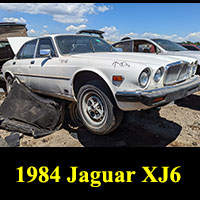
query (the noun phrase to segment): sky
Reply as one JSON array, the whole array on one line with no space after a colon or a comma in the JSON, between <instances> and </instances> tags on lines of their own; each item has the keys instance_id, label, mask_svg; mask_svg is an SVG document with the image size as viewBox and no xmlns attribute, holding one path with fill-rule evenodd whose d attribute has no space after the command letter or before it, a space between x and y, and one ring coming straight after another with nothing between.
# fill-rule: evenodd
<instances>
[{"instance_id":1,"label":"sky","mask_svg":"<svg viewBox=\"0 0 200 200\"><path fill-rule=\"evenodd\" d=\"M85 29L97 29L105 31L105 38L112 41L118 41L122 38L128 36L132 38L139 38L143 37L150 38L161 38L179 42L188 41L196 42L200 41L200 3L0 3L0 22L18 22L27 24L28 34L30 36L36 36L61 33L75 33L80 30Z\"/></svg>"}]
</instances>

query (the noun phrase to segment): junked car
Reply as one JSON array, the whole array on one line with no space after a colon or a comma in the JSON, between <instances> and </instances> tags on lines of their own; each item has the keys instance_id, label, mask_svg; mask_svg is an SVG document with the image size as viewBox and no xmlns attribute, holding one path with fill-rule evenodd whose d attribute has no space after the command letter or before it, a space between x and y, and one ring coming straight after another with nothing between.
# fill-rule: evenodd
<instances>
[{"instance_id":1,"label":"junked car","mask_svg":"<svg viewBox=\"0 0 200 200\"><path fill-rule=\"evenodd\" d=\"M178 43L179 44L187 49L191 51L200 51L200 47L196 46L198 45L192 44Z\"/></svg>"},{"instance_id":2,"label":"junked car","mask_svg":"<svg viewBox=\"0 0 200 200\"><path fill-rule=\"evenodd\" d=\"M35 92L55 97L72 102L77 108L72 110L73 116L78 114L86 128L90 131L99 135L103 135L111 132L117 128L121 122L124 111L130 111L146 109L164 105L170 102L187 96L199 90L200 88L200 77L196 75L197 61L192 58L183 57L178 59L171 57L153 54L116 52L116 50L104 40L99 37L83 35L78 34L74 35L57 34L57 35L42 36L25 42L16 54L14 59L10 60L4 64L2 69L4 77L6 81L8 90L12 87L13 80L17 79ZM17 48L15 44L16 40L10 41L12 48ZM20 37L17 41L19 44ZM78 111L73 113L74 110Z\"/></svg>"},{"instance_id":3,"label":"junked car","mask_svg":"<svg viewBox=\"0 0 200 200\"><path fill-rule=\"evenodd\" d=\"M7 61L13 58L15 55L7 39L7 37L27 37L27 31L26 26L25 24L10 22L2 22L4 23L0 23L0 87L4 88L5 91L5 82L2 75L1 69L3 64Z\"/></svg>"},{"instance_id":4,"label":"junked car","mask_svg":"<svg viewBox=\"0 0 200 200\"><path fill-rule=\"evenodd\" d=\"M27 32L26 25L24 24L8 22L4 23L0 23L0 68L1 70L1 66L8 60L13 58L14 56L14 54L7 39L7 37L19 37L19 36L23 37L27 36Z\"/></svg>"},{"instance_id":5,"label":"junked car","mask_svg":"<svg viewBox=\"0 0 200 200\"><path fill-rule=\"evenodd\" d=\"M197 74L199 74L200 76L200 52L198 51L193 51L189 50L181 45L169 40L163 39L159 39L139 38L134 38L132 39L128 37L124 38L120 41L113 44L113 47L120 48L124 51L122 52L138 52L151 53L164 55L183 56L194 58L198 60L198 65Z\"/></svg>"}]
</instances>

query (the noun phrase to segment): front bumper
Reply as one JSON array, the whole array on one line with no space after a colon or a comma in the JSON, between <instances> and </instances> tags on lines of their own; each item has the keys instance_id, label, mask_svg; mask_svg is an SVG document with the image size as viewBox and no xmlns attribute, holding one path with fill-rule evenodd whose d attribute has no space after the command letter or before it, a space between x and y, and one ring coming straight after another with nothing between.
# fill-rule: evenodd
<instances>
[{"instance_id":1,"label":"front bumper","mask_svg":"<svg viewBox=\"0 0 200 200\"><path fill-rule=\"evenodd\" d=\"M151 106L155 106L167 103L183 98L192 94L200 90L200 76L196 75L183 83L179 83L179 84L172 86L168 86L151 90L138 91L134 92L122 91L116 93L116 99L120 102L139 102L145 104L143 105Z\"/></svg>"}]
</instances>

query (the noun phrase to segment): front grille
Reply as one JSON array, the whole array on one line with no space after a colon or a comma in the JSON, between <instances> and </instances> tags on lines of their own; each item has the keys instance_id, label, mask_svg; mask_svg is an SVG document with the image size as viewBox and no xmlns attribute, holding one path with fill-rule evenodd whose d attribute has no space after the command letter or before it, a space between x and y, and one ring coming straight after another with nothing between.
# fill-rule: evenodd
<instances>
[{"instance_id":1,"label":"front grille","mask_svg":"<svg viewBox=\"0 0 200 200\"><path fill-rule=\"evenodd\" d=\"M171 85L181 82L185 80L189 77L191 69L190 65L188 64L190 63L183 62L179 62L177 63L171 64L166 67L167 69L166 74L164 79L164 83L165 87L167 85Z\"/></svg>"}]
</instances>

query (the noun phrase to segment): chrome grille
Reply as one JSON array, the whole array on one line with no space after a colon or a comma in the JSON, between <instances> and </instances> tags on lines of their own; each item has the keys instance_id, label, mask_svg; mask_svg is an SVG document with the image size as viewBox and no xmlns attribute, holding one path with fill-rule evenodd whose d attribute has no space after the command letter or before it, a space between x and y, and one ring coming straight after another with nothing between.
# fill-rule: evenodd
<instances>
[{"instance_id":1,"label":"chrome grille","mask_svg":"<svg viewBox=\"0 0 200 200\"><path fill-rule=\"evenodd\" d=\"M167 70L166 73L164 80L164 85L171 85L181 82L185 80L189 77L191 69L191 65L190 67L189 63L185 62L176 62L178 63L174 63L167 66L166 67Z\"/></svg>"}]
</instances>

